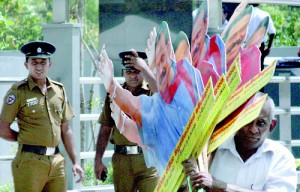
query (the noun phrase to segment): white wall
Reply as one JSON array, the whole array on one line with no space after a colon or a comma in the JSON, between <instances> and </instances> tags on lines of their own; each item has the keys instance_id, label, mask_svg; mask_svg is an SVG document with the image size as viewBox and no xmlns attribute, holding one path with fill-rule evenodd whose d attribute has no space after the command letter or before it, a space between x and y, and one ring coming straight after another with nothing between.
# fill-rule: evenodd
<instances>
[{"instance_id":1,"label":"white wall","mask_svg":"<svg viewBox=\"0 0 300 192\"><path fill-rule=\"evenodd\" d=\"M6 51L4 52L0 52L0 79L4 77L27 77L27 71L24 65L25 58L23 54L19 53L19 51ZM0 161L0 186L9 182L12 181L11 168L11 162L7 161ZM7 141L3 139L0 139L0 156L13 155L15 152L17 148L17 143ZM4 96L13 83L5 82L0 82L0 108L2 108ZM17 129L16 123L15 125L14 123L12 128Z\"/></svg>"}]
</instances>

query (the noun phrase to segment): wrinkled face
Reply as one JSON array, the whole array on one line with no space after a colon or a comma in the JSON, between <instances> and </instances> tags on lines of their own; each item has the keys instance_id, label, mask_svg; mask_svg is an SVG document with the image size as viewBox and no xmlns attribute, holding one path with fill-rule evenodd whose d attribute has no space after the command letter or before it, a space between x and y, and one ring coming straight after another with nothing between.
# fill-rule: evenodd
<instances>
[{"instance_id":1,"label":"wrinkled face","mask_svg":"<svg viewBox=\"0 0 300 192\"><path fill-rule=\"evenodd\" d=\"M238 145L242 145L244 150L251 150L256 149L261 146L264 141L268 136L270 132L272 132L276 125L276 119L270 119L270 112L271 108L269 104L266 102L263 107L260 113L260 114L255 120L241 128L237 133L235 137L236 143L238 143Z\"/></svg>"},{"instance_id":2,"label":"wrinkled face","mask_svg":"<svg viewBox=\"0 0 300 192\"><path fill-rule=\"evenodd\" d=\"M165 34L162 32L160 35L158 42L157 40L155 56L156 61L156 77L159 91L162 92L166 91L166 90L172 79L170 74L171 70L170 64L171 60L170 58L171 54L171 46L170 48L166 44L165 40L166 40Z\"/></svg>"},{"instance_id":3,"label":"wrinkled face","mask_svg":"<svg viewBox=\"0 0 300 192\"><path fill-rule=\"evenodd\" d=\"M142 84L144 79L143 78L143 77L140 71L138 70L130 70L126 69L124 72L124 75L125 81L127 85L128 86L132 88L135 88Z\"/></svg>"},{"instance_id":4,"label":"wrinkled face","mask_svg":"<svg viewBox=\"0 0 300 192\"><path fill-rule=\"evenodd\" d=\"M28 69L29 73L29 74L33 79L37 79L37 80L46 78L47 75L50 68L51 64L50 60L47 58L35 58L29 57L27 62L24 63L25 67Z\"/></svg>"}]
</instances>

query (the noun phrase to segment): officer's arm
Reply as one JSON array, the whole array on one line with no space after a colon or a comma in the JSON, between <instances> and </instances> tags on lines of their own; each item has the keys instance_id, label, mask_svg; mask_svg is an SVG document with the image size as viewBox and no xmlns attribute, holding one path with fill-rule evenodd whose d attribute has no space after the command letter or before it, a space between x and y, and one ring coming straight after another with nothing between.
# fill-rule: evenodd
<instances>
[{"instance_id":1,"label":"officer's arm","mask_svg":"<svg viewBox=\"0 0 300 192\"><path fill-rule=\"evenodd\" d=\"M158 91L157 84L156 80L154 75L148 66L146 64L145 69L144 67L142 71L141 71L146 82L148 82L149 87L152 93L156 92Z\"/></svg>"},{"instance_id":2,"label":"officer's arm","mask_svg":"<svg viewBox=\"0 0 300 192\"><path fill-rule=\"evenodd\" d=\"M66 122L61 124L61 132L62 140L63 142L67 152L73 164L75 164L77 163L77 159L76 155L75 146L73 140L72 131L68 123L69 122Z\"/></svg>"},{"instance_id":3,"label":"officer's arm","mask_svg":"<svg viewBox=\"0 0 300 192\"><path fill-rule=\"evenodd\" d=\"M18 136L18 132L17 132L10 128L10 126L11 124L5 121L2 121L0 118L0 137L9 141L17 141Z\"/></svg>"},{"instance_id":4,"label":"officer's arm","mask_svg":"<svg viewBox=\"0 0 300 192\"><path fill-rule=\"evenodd\" d=\"M97 179L102 180L101 177L101 175L102 171L108 172L107 171L107 169L105 165L102 160L103 158L104 153L106 149L109 139L111 133L112 127L105 125L101 125L99 132L96 146L95 165L94 167L95 175Z\"/></svg>"},{"instance_id":5,"label":"officer's arm","mask_svg":"<svg viewBox=\"0 0 300 192\"><path fill-rule=\"evenodd\" d=\"M100 130L98 136L96 147L96 155L95 160L98 161L102 161L103 156L107 146L109 139L112 128L106 125L101 125Z\"/></svg>"},{"instance_id":6,"label":"officer's arm","mask_svg":"<svg viewBox=\"0 0 300 192\"><path fill-rule=\"evenodd\" d=\"M270 34L269 36L269 40L267 48L265 50L265 54L268 55L269 55L273 42L274 38L275 38L275 34Z\"/></svg>"},{"instance_id":7,"label":"officer's arm","mask_svg":"<svg viewBox=\"0 0 300 192\"><path fill-rule=\"evenodd\" d=\"M84 172L82 168L80 166L77 159L75 146L73 141L72 130L69 125L68 122L65 122L61 124L61 134L62 140L64 144L66 150L73 164L73 170L74 174L78 173L80 177L77 183L83 181Z\"/></svg>"}]
</instances>

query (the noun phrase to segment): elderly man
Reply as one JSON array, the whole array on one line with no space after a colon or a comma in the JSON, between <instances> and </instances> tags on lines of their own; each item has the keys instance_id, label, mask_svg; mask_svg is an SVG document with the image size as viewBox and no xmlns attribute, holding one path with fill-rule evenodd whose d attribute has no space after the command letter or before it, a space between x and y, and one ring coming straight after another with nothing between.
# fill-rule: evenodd
<instances>
[{"instance_id":1,"label":"elderly man","mask_svg":"<svg viewBox=\"0 0 300 192\"><path fill-rule=\"evenodd\" d=\"M272 191L289 192L296 191L297 181L297 174L295 164L295 159L288 149L278 143L267 138L274 129L276 125L277 121L274 115L275 106L273 100L268 96L259 115L255 120L241 128L235 135L226 141L219 147L215 153L208 173L204 172L199 172L195 159L189 159L183 162L184 169L187 176L190 176L192 185L194 189L204 188L208 191L235 191L239 192L258 191ZM259 92L255 95L255 99L262 97L263 93Z\"/></svg>"}]
</instances>

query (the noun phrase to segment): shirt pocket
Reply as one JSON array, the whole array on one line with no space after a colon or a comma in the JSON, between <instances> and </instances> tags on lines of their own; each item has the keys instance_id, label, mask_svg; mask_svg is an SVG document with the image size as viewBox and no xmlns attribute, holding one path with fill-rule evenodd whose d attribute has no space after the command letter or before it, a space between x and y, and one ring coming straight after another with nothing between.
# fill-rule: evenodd
<instances>
[{"instance_id":1,"label":"shirt pocket","mask_svg":"<svg viewBox=\"0 0 300 192\"><path fill-rule=\"evenodd\" d=\"M54 105L55 119L58 121L56 122L61 122L61 121L63 117L63 111L61 106L59 105Z\"/></svg>"},{"instance_id":2,"label":"shirt pocket","mask_svg":"<svg viewBox=\"0 0 300 192\"><path fill-rule=\"evenodd\" d=\"M41 118L46 112L47 115L46 110L46 106L44 105L42 105L39 103L34 105L28 106L27 104L22 107L19 114L21 117L30 119L31 120L37 120Z\"/></svg>"}]
</instances>

